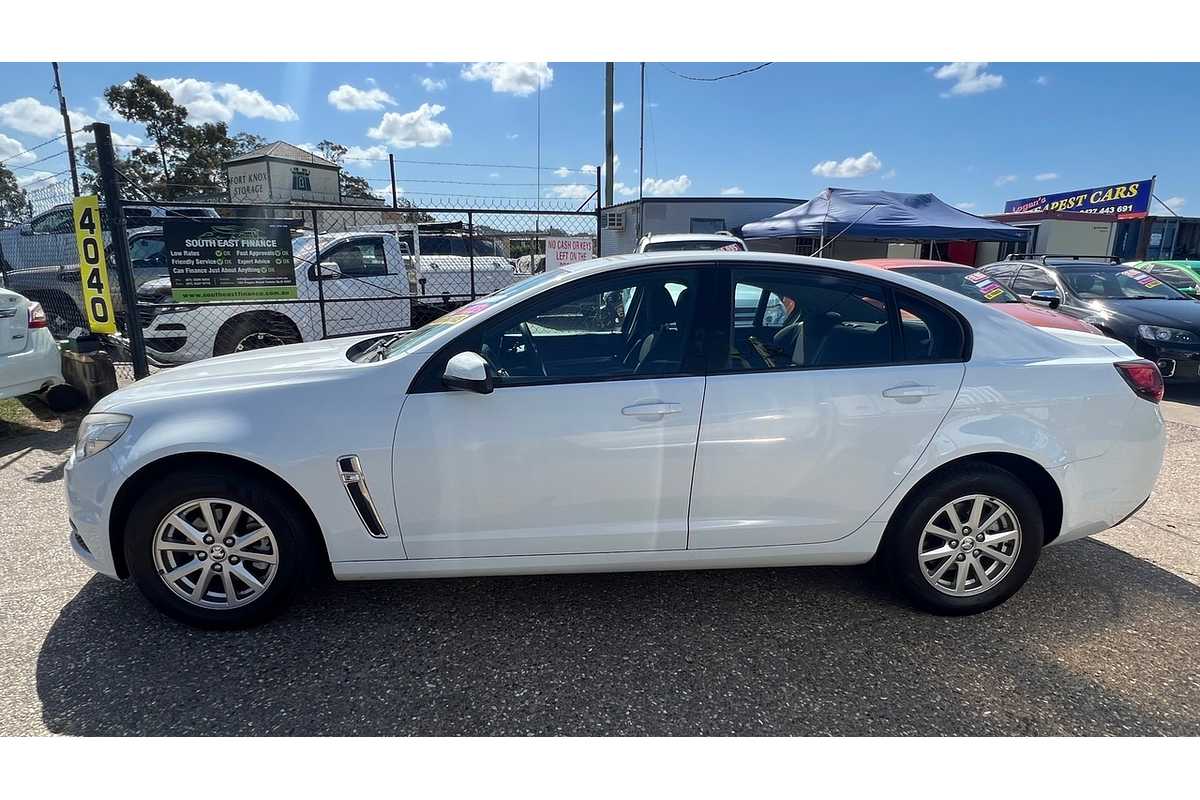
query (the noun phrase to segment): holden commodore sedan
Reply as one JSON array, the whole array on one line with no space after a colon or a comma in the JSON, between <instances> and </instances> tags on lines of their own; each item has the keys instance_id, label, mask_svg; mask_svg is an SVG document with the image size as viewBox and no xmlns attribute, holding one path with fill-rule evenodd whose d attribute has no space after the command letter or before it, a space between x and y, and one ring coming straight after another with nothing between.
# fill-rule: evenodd
<instances>
[{"instance_id":1,"label":"holden commodore sedan","mask_svg":"<svg viewBox=\"0 0 1200 800\"><path fill-rule=\"evenodd\" d=\"M161 372L103 399L83 421L66 472L72 547L97 572L133 580L152 603L176 618L201 626L238 627L266 620L323 570L345 580L512 574L880 563L904 595L935 613L962 614L986 610L1014 594L1030 575L1042 549L1102 531L1134 513L1149 496L1164 453L1159 370L1118 342L1086 333L1040 330L957 293L905 275L831 260L753 253L695 251L602 258L535 275L409 333L304 343L207 360Z\"/></svg>"}]
</instances>

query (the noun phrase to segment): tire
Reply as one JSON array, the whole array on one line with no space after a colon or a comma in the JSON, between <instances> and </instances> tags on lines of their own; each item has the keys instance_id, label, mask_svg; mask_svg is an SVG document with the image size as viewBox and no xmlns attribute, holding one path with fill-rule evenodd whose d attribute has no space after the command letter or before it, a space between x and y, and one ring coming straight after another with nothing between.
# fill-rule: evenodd
<instances>
[{"instance_id":1,"label":"tire","mask_svg":"<svg viewBox=\"0 0 1200 800\"><path fill-rule=\"evenodd\" d=\"M894 518L884 543L881 564L898 590L919 607L937 614L958 615L978 613L999 605L1018 591L1034 570L1044 539L1043 519L1038 500L1026 484L1005 469L978 463L938 479L923 489L920 496L906 501ZM962 525L951 535L951 518L947 509L951 507ZM1000 515L982 534L975 523L987 523L994 514ZM978 503L980 507L977 520L971 517ZM945 531L946 537L926 530Z\"/></svg>"},{"instance_id":2,"label":"tire","mask_svg":"<svg viewBox=\"0 0 1200 800\"><path fill-rule=\"evenodd\" d=\"M69 384L64 383L53 386L46 390L42 395L43 402L54 412L63 413L76 409L82 405L84 398L79 391Z\"/></svg>"},{"instance_id":3,"label":"tire","mask_svg":"<svg viewBox=\"0 0 1200 800\"><path fill-rule=\"evenodd\" d=\"M225 323L218 332L214 344L214 356L218 356L267 347L298 343L303 341L294 323L289 319L278 314L258 313L242 314Z\"/></svg>"},{"instance_id":4,"label":"tire","mask_svg":"<svg viewBox=\"0 0 1200 800\"><path fill-rule=\"evenodd\" d=\"M255 475L235 470L219 472L211 468L187 470L166 476L145 491L125 523L124 552L131 576L145 597L163 613L196 627L232 629L257 625L277 615L312 574L316 549L309 524L282 493ZM231 531L222 533L234 502L242 508ZM208 535L204 504L209 506L217 532ZM192 527L189 531L169 521L176 514ZM232 586L233 603L228 600Z\"/></svg>"}]
</instances>

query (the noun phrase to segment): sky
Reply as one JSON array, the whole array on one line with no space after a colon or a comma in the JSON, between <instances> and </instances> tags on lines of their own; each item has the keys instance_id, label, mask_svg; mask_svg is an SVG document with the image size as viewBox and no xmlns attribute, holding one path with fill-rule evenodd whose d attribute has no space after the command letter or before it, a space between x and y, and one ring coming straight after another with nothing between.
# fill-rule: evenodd
<instances>
[{"instance_id":1,"label":"sky","mask_svg":"<svg viewBox=\"0 0 1200 800\"><path fill-rule=\"evenodd\" d=\"M975 214L999 212L1005 200L1158 176L1155 194L1180 214L1200 213L1200 150L1195 145L1200 116L1194 88L1200 83L1200 64L938 63L773 64L723 81L696 81L680 76L715 77L756 64L646 63L644 177L639 174L639 65L617 63L615 85L616 201L636 198L640 179L646 196L710 196L729 194L807 199L829 186L932 193ZM579 171L604 160L604 67L602 63L477 62L473 63L114 63L61 65L64 90L76 126L98 119L111 123L118 142L130 147L146 136L140 126L113 117L100 98L105 88L145 72L188 108L190 121L226 121L231 129L305 146L328 139L351 147L347 170L367 177L380 193L388 188L386 153L396 156L398 186L414 202L450 195L495 198L586 198L594 188L595 175ZM0 160L31 188L43 185L67 167L58 144L22 153L62 132L49 63L0 64Z\"/></svg>"}]
</instances>

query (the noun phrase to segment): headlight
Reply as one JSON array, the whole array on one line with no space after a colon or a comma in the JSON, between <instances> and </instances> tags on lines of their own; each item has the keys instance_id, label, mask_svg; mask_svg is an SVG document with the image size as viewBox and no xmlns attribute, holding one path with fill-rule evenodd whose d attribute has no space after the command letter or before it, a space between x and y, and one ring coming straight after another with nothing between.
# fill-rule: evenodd
<instances>
[{"instance_id":1,"label":"headlight","mask_svg":"<svg viewBox=\"0 0 1200 800\"><path fill-rule=\"evenodd\" d=\"M96 413L86 415L79 426L75 447L76 460L81 460L100 452L118 440L128 427L132 419L128 415L112 413Z\"/></svg>"},{"instance_id":2,"label":"headlight","mask_svg":"<svg viewBox=\"0 0 1200 800\"><path fill-rule=\"evenodd\" d=\"M1154 341L1168 343L1196 344L1200 343L1200 336L1188 331L1173 328L1149 325L1138 325L1138 332L1142 338Z\"/></svg>"}]
</instances>

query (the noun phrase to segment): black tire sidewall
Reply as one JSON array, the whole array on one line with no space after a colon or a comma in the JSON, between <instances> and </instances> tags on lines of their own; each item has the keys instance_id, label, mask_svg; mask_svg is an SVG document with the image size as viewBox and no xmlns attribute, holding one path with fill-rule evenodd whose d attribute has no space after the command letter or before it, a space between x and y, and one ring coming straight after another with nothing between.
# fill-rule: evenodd
<instances>
[{"instance_id":1,"label":"black tire sidewall","mask_svg":"<svg viewBox=\"0 0 1200 800\"><path fill-rule=\"evenodd\" d=\"M282 344L293 344L303 341L294 328L295 323L288 319L251 313L228 321L219 330L214 340L213 355L217 356L233 354L238 342L247 336L257 332L267 332L283 340Z\"/></svg>"},{"instance_id":2,"label":"black tire sidewall","mask_svg":"<svg viewBox=\"0 0 1200 800\"><path fill-rule=\"evenodd\" d=\"M256 476L235 471L223 473L207 470L172 474L149 487L142 495L128 517L124 538L124 554L132 579L151 603L173 618L195 626L217 628L239 628L258 624L276 615L308 575L313 551L308 525L289 505L279 492ZM176 595L160 578L153 557L153 539L158 526L167 514L185 502L204 497L219 497L241 503L259 515L272 530L279 548L279 564L273 580L264 593L248 605L230 609L211 609L194 606Z\"/></svg>"},{"instance_id":3,"label":"black tire sidewall","mask_svg":"<svg viewBox=\"0 0 1200 800\"><path fill-rule=\"evenodd\" d=\"M919 606L936 613L954 615L977 613L995 607L1015 594L1031 575L1038 560L1045 536L1042 512L1035 495L1024 482L1008 471L991 465L973 465L935 482L922 491L920 496L905 504L889 532L885 544L887 569L897 587ZM997 586L982 593L966 597L955 597L938 592L924 577L918 557L918 542L926 524L941 507L954 499L970 494L986 494L1002 500L1014 511L1021 528L1021 542L1016 564Z\"/></svg>"}]
</instances>

